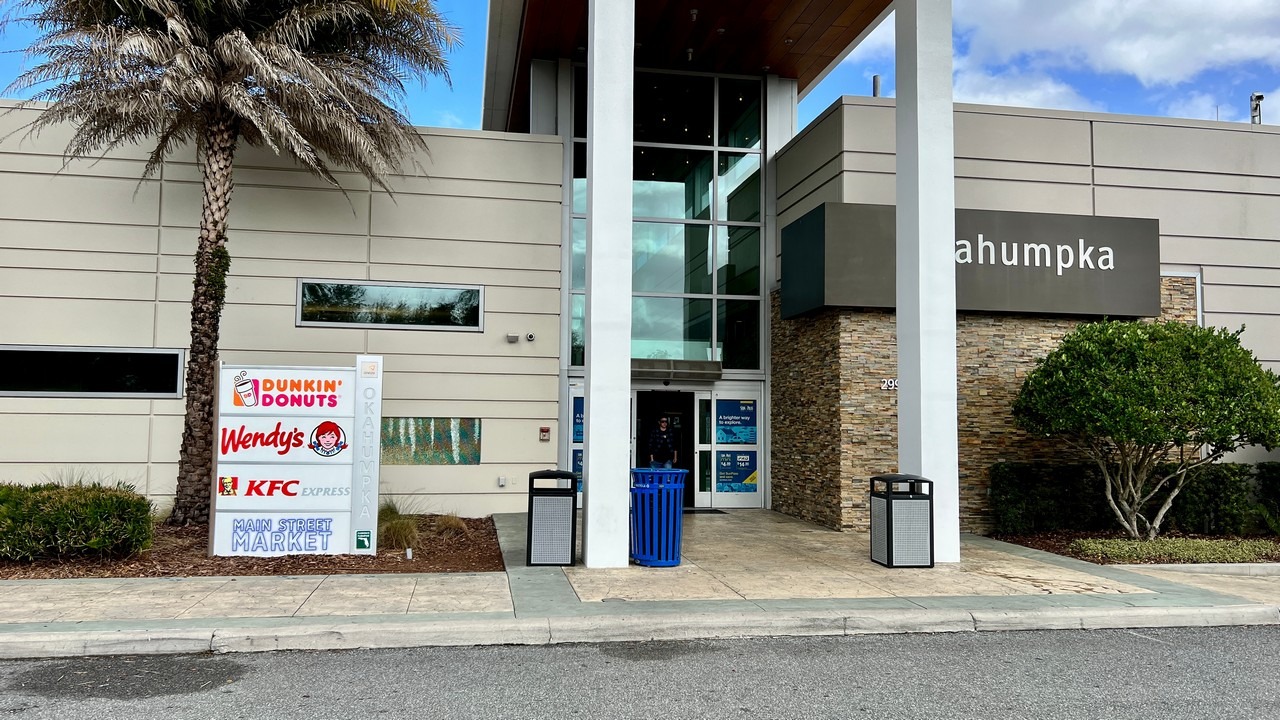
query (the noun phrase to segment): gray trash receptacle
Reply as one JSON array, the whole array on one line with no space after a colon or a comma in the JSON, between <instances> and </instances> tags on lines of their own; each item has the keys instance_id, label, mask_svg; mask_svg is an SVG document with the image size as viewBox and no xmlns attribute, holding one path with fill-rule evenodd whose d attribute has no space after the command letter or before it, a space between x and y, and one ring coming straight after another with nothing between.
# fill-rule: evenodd
<instances>
[{"instance_id":1,"label":"gray trash receptacle","mask_svg":"<svg viewBox=\"0 0 1280 720\"><path fill-rule=\"evenodd\" d=\"M871 560L887 567L934 567L933 518L933 482L920 476L904 474L886 474L872 477L870 506L871 522Z\"/></svg>"},{"instance_id":2,"label":"gray trash receptacle","mask_svg":"<svg viewBox=\"0 0 1280 720\"><path fill-rule=\"evenodd\" d=\"M526 562L528 566L541 565L575 565L576 523L576 476L572 471L544 470L529 473L529 494Z\"/></svg>"}]
</instances>

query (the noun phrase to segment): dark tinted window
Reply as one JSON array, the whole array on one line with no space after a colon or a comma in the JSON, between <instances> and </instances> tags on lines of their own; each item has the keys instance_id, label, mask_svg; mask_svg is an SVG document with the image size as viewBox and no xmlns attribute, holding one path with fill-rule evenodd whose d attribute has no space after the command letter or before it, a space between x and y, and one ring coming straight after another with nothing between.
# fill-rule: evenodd
<instances>
[{"instance_id":1,"label":"dark tinted window","mask_svg":"<svg viewBox=\"0 0 1280 720\"><path fill-rule=\"evenodd\" d=\"M662 143L709 146L714 144L713 129L714 105L714 79L707 77L646 73L637 73L635 77L634 98L634 141L638 143Z\"/></svg>"},{"instance_id":2,"label":"dark tinted window","mask_svg":"<svg viewBox=\"0 0 1280 720\"><path fill-rule=\"evenodd\" d=\"M66 349L0 348L0 393L97 395L180 395L182 351L159 351L153 352L92 349Z\"/></svg>"},{"instance_id":3,"label":"dark tinted window","mask_svg":"<svg viewBox=\"0 0 1280 720\"><path fill-rule=\"evenodd\" d=\"M302 281L299 321L305 323L384 325L440 328L481 329L481 290L475 287L458 287L387 285L359 283L337 283Z\"/></svg>"}]
</instances>

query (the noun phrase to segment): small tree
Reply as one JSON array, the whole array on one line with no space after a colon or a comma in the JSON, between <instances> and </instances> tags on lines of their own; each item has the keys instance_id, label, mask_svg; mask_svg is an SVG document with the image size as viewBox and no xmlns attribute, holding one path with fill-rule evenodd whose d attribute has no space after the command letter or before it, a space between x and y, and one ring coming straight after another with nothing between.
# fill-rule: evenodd
<instances>
[{"instance_id":1,"label":"small tree","mask_svg":"<svg viewBox=\"0 0 1280 720\"><path fill-rule=\"evenodd\" d=\"M1028 375L1012 408L1017 425L1034 435L1058 439L1096 462L1104 477L1107 504L1132 538L1155 539L1169 509L1194 468L1220 459L1224 454L1247 445L1280 446L1280 377L1260 366L1250 351L1240 345L1240 333L1169 322L1150 323L1107 321L1082 325L1070 334ZM1163 498L1153 518L1143 514L1149 503L1163 491Z\"/></svg>"}]
</instances>

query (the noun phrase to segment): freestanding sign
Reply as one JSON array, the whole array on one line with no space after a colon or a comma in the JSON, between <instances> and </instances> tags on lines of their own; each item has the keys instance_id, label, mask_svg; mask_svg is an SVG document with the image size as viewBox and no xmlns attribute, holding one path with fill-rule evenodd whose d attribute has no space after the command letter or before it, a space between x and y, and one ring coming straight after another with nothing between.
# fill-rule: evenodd
<instances>
[{"instance_id":1,"label":"freestanding sign","mask_svg":"<svg viewBox=\"0 0 1280 720\"><path fill-rule=\"evenodd\" d=\"M375 554L380 450L382 359L377 356L358 356L356 368L263 367L222 365L219 382L217 463L213 485L213 533L211 552L215 555L272 556L290 554Z\"/></svg>"}]
</instances>

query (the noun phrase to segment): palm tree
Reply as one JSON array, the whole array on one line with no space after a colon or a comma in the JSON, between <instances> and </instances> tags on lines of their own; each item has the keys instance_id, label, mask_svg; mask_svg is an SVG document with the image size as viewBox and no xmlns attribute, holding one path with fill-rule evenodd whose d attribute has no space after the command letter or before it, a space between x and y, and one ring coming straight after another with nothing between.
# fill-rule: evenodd
<instances>
[{"instance_id":1,"label":"palm tree","mask_svg":"<svg viewBox=\"0 0 1280 720\"><path fill-rule=\"evenodd\" d=\"M202 168L203 196L191 314L191 345L186 376L186 411L172 524L207 523L214 450L214 389L220 321L230 260L227 245L228 216L233 187L233 160L240 141L292 155L305 169L337 186L329 165L356 169L382 189L405 155L426 146L403 114L404 82L438 76L448 81L445 53L457 43L457 30L435 11L431 0L10 0L10 17L32 23L42 34L27 51L39 63L9 86L8 93L37 90L21 107L47 102L45 110L29 127L30 134L63 123L76 127L65 154L79 158L135 143L155 144L142 177L151 176L174 149L194 142Z\"/></svg>"}]
</instances>

